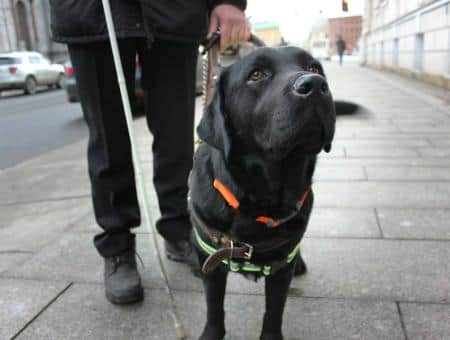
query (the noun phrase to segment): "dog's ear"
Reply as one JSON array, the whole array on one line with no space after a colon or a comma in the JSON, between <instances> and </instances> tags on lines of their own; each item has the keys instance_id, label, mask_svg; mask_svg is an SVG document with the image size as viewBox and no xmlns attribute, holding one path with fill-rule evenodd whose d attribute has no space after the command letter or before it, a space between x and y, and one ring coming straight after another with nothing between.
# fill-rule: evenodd
<instances>
[{"instance_id":1,"label":"dog's ear","mask_svg":"<svg viewBox=\"0 0 450 340\"><path fill-rule=\"evenodd\" d=\"M213 97L210 103L205 110L197 129L198 136L206 143L221 151L226 159L228 159L231 148L231 140L229 130L229 125L227 119L227 115L225 111L224 98L225 75L223 72L220 78L216 85Z\"/></svg>"}]
</instances>

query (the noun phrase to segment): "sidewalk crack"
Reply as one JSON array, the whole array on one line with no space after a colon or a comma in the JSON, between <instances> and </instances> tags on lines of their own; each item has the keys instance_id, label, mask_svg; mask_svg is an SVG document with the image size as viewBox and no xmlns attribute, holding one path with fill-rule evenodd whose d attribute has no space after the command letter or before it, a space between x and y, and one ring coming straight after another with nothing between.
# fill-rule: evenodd
<instances>
[{"instance_id":1,"label":"sidewalk crack","mask_svg":"<svg viewBox=\"0 0 450 340\"><path fill-rule=\"evenodd\" d=\"M374 212L375 218L380 234L381 239L384 239L384 234L382 229L380 220L378 210L377 208L374 208Z\"/></svg>"},{"instance_id":2,"label":"sidewalk crack","mask_svg":"<svg viewBox=\"0 0 450 340\"><path fill-rule=\"evenodd\" d=\"M62 295L73 285L73 282L71 282L64 288L53 298L33 317L17 332L10 338L10 340L14 340L15 339L22 333L42 314Z\"/></svg>"},{"instance_id":3,"label":"sidewalk crack","mask_svg":"<svg viewBox=\"0 0 450 340\"><path fill-rule=\"evenodd\" d=\"M409 340L403 316L403 313L401 309L400 304L397 300L395 303L397 308L397 310L399 317L402 330L404 337L405 340Z\"/></svg>"}]
</instances>

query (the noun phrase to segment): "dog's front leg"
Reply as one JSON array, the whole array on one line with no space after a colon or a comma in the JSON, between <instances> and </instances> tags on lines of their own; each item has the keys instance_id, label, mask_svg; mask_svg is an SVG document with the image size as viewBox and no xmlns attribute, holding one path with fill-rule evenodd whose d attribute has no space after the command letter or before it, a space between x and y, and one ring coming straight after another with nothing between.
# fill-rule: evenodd
<instances>
[{"instance_id":1,"label":"dog's front leg","mask_svg":"<svg viewBox=\"0 0 450 340\"><path fill-rule=\"evenodd\" d=\"M292 280L294 268L294 263L291 263L274 274L266 278L265 283L266 310L265 312L262 332L260 338L262 340L283 340L282 331L282 321L284 308L288 293L288 289Z\"/></svg>"},{"instance_id":2,"label":"dog's front leg","mask_svg":"<svg viewBox=\"0 0 450 340\"><path fill-rule=\"evenodd\" d=\"M200 335L200 340L221 340L225 335L225 323L224 300L228 272L224 271L217 267L213 272L202 276L203 280L207 306L207 321L201 336Z\"/></svg>"}]
</instances>

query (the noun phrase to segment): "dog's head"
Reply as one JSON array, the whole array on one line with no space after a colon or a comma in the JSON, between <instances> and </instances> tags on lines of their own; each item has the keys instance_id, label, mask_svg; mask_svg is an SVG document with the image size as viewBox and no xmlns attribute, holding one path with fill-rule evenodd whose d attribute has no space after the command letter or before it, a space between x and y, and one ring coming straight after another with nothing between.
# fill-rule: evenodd
<instances>
[{"instance_id":1,"label":"dog's head","mask_svg":"<svg viewBox=\"0 0 450 340\"><path fill-rule=\"evenodd\" d=\"M282 160L293 154L317 155L323 148L326 152L330 150L335 128L335 112L333 100L321 64L304 50L292 47L282 48L260 48L224 70L217 84L212 101L206 110L198 127L199 137L208 144L222 151L226 159L235 154L257 154L268 159Z\"/></svg>"}]
</instances>

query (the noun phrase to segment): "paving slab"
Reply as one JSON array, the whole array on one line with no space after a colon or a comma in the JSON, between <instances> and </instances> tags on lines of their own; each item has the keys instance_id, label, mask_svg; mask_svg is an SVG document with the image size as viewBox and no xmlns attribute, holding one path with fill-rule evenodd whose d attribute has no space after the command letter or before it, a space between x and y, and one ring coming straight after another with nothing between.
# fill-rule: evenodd
<instances>
[{"instance_id":1,"label":"paving slab","mask_svg":"<svg viewBox=\"0 0 450 340\"><path fill-rule=\"evenodd\" d=\"M450 181L450 172L448 168L424 167L366 167L367 176L369 180L379 180L402 181Z\"/></svg>"},{"instance_id":2,"label":"paving slab","mask_svg":"<svg viewBox=\"0 0 450 340\"><path fill-rule=\"evenodd\" d=\"M306 238L302 244L302 253L309 269L308 273L303 277L294 280L293 287L297 289L299 295L310 296L369 298L376 300L407 301L450 302L450 263L442 259L450 258L450 242L415 241L328 239L314 239Z\"/></svg>"},{"instance_id":3,"label":"paving slab","mask_svg":"<svg viewBox=\"0 0 450 340\"><path fill-rule=\"evenodd\" d=\"M60 293L67 287L68 282L49 282L26 280L20 280L0 278L0 311L0 339L9 339L17 333L43 309L48 304Z\"/></svg>"},{"instance_id":4,"label":"paving slab","mask_svg":"<svg viewBox=\"0 0 450 340\"><path fill-rule=\"evenodd\" d=\"M429 139L431 143L433 146L442 147L450 147L450 138L446 137L440 138L432 136L430 136Z\"/></svg>"},{"instance_id":5,"label":"paving slab","mask_svg":"<svg viewBox=\"0 0 450 340\"><path fill-rule=\"evenodd\" d=\"M98 254L93 244L93 234L87 233L67 233L62 237L37 253L22 265L16 268L8 270L5 275L20 278L58 281L59 280L75 282L103 283L103 262L101 258ZM137 250L144 262L144 268L140 267L146 285L150 287L161 287L161 280L159 274L149 241L150 237L148 234L140 234L137 239ZM180 265L175 263L171 263L167 266L176 271Z\"/></svg>"},{"instance_id":6,"label":"paving slab","mask_svg":"<svg viewBox=\"0 0 450 340\"><path fill-rule=\"evenodd\" d=\"M103 288L97 285L79 285L75 284L67 291L28 327L17 339L37 339L54 340L63 339L67 340L74 339L92 340L105 339L116 340L129 339L156 339L177 339L172 325L172 318L170 314L168 301L164 290L146 290L144 303L122 306L114 306L107 301L104 295Z\"/></svg>"},{"instance_id":7,"label":"paving slab","mask_svg":"<svg viewBox=\"0 0 450 340\"><path fill-rule=\"evenodd\" d=\"M84 198L23 204L18 204L10 206L0 206L0 214L2 218L0 222L0 238L2 241L0 245L0 251L36 251L56 238L62 233L70 228L72 224L88 213L91 204L89 199Z\"/></svg>"},{"instance_id":8,"label":"paving slab","mask_svg":"<svg viewBox=\"0 0 450 340\"><path fill-rule=\"evenodd\" d=\"M421 147L417 149L420 155L425 158L430 158L434 157L439 158L449 158L450 156L450 147L436 147L432 148L428 147ZM450 135L450 132L446 135Z\"/></svg>"},{"instance_id":9,"label":"paving slab","mask_svg":"<svg viewBox=\"0 0 450 340\"><path fill-rule=\"evenodd\" d=\"M363 167L358 167L354 166L348 167L335 167L317 166L314 175L314 181L318 181L341 180L366 180L367 177L364 171Z\"/></svg>"},{"instance_id":10,"label":"paving slab","mask_svg":"<svg viewBox=\"0 0 450 340\"><path fill-rule=\"evenodd\" d=\"M316 207L377 207L428 208L450 208L450 182L396 182L396 183L376 181L366 182L360 181L336 182L322 181L314 183L313 187L315 194L315 203Z\"/></svg>"},{"instance_id":11,"label":"paving slab","mask_svg":"<svg viewBox=\"0 0 450 340\"><path fill-rule=\"evenodd\" d=\"M104 298L100 287L75 284L30 325L17 339L150 339L174 339L173 322L169 314L167 298L162 290L146 290L146 298L142 304L123 307L111 306ZM332 338L351 339L402 339L402 331L395 303L348 301L321 299L289 298L285 312L284 331L286 339L328 339ZM262 296L226 295L226 323L228 327L228 336L232 339L258 339L264 307L264 300ZM177 305L183 322L189 334L188 339L198 339L205 319L205 306L203 294L180 292L175 292Z\"/></svg>"},{"instance_id":12,"label":"paving slab","mask_svg":"<svg viewBox=\"0 0 450 340\"><path fill-rule=\"evenodd\" d=\"M0 251L0 274L5 271L24 262L27 259L32 256L32 252L27 252L7 251Z\"/></svg>"},{"instance_id":13,"label":"paving slab","mask_svg":"<svg viewBox=\"0 0 450 340\"><path fill-rule=\"evenodd\" d=\"M8 269L2 274L11 277L29 279L52 280L63 280L75 282L103 284L103 262L93 245L93 233L68 233L56 242L46 247L23 264L17 267ZM143 285L149 288L162 288L163 284L156 258L150 234L140 233L137 237L137 252L142 261L138 261L138 267L142 277ZM193 276L188 266L183 264L167 260L164 255L162 238L158 237L159 246L161 250L164 264L172 285L177 288L190 289L201 291L202 287L201 280Z\"/></svg>"},{"instance_id":14,"label":"paving slab","mask_svg":"<svg viewBox=\"0 0 450 340\"><path fill-rule=\"evenodd\" d=\"M390 303L350 301L323 299L291 298L288 299L284 316L283 330L285 339L403 339L398 315L394 304ZM258 339L261 328L264 308L264 298L260 296L247 296L228 294L225 300L226 324L229 339ZM192 339L196 339L200 334L205 318L205 307L203 295L183 294L177 292L177 301L184 319L189 328Z\"/></svg>"},{"instance_id":15,"label":"paving slab","mask_svg":"<svg viewBox=\"0 0 450 340\"><path fill-rule=\"evenodd\" d=\"M88 177L87 170L83 165L76 162L70 162L56 167L40 165L25 167L12 168L0 174L0 187L2 187L2 194L0 197L0 204L11 204L63 198L68 197L73 197L88 196L90 193L90 187Z\"/></svg>"},{"instance_id":16,"label":"paving slab","mask_svg":"<svg viewBox=\"0 0 450 340\"><path fill-rule=\"evenodd\" d=\"M410 157L419 156L418 152L414 148L398 147L385 147L362 145L364 146L354 145L345 146L346 157Z\"/></svg>"},{"instance_id":17,"label":"paving slab","mask_svg":"<svg viewBox=\"0 0 450 340\"><path fill-rule=\"evenodd\" d=\"M353 158L319 158L317 169L321 166L339 167L352 166L360 166L383 167L431 167L450 168L450 158L422 158L418 157L396 158L368 157L355 157Z\"/></svg>"},{"instance_id":18,"label":"paving slab","mask_svg":"<svg viewBox=\"0 0 450 340\"><path fill-rule=\"evenodd\" d=\"M47 153L31 159L15 166L14 169L32 167L41 165L48 166L60 166L66 163L70 163L74 162L81 163L87 167L86 155L87 149L87 139L82 140L74 143L51 151Z\"/></svg>"},{"instance_id":19,"label":"paving slab","mask_svg":"<svg viewBox=\"0 0 450 340\"><path fill-rule=\"evenodd\" d=\"M421 339L438 340L450 339L450 304L425 304L405 303L401 303L400 306L407 335L409 340L417 340Z\"/></svg>"},{"instance_id":20,"label":"paving slab","mask_svg":"<svg viewBox=\"0 0 450 340\"><path fill-rule=\"evenodd\" d=\"M305 238L301 248L310 272L302 279L296 279L293 284L297 295L327 297L359 297L385 300L420 301L432 301L437 302L450 301L450 263L442 263L442 259L450 257L450 248L448 242L390 241L386 240ZM67 234L56 243L47 247L17 268L6 271L5 275L20 278L102 283L102 262L92 244L92 235L84 233ZM144 260L145 268L141 269L144 285L153 288L162 288L162 283L150 243L148 243L149 234L138 234L138 251ZM192 276L187 266L164 260L172 286L178 289L200 291L202 286L200 280ZM263 288L260 282L256 284L238 275L231 275L228 288L231 292L262 294Z\"/></svg>"},{"instance_id":21,"label":"paving slab","mask_svg":"<svg viewBox=\"0 0 450 340\"><path fill-rule=\"evenodd\" d=\"M394 209L384 208L382 209L377 209L380 224L384 238L421 239L433 239L450 240L450 209Z\"/></svg>"},{"instance_id":22,"label":"paving slab","mask_svg":"<svg viewBox=\"0 0 450 340\"><path fill-rule=\"evenodd\" d=\"M381 237L380 229L377 224L375 213L373 209L339 208L315 208L312 213L305 236L308 237L348 237L355 238L359 237L370 238L377 238Z\"/></svg>"},{"instance_id":23,"label":"paving slab","mask_svg":"<svg viewBox=\"0 0 450 340\"><path fill-rule=\"evenodd\" d=\"M374 148L372 147L385 148L397 148L428 147L430 146L430 142L424 138L401 138L377 139L379 138L365 139L361 138L355 139L338 139L333 142L333 146L337 146L357 148L367 147Z\"/></svg>"}]
</instances>

